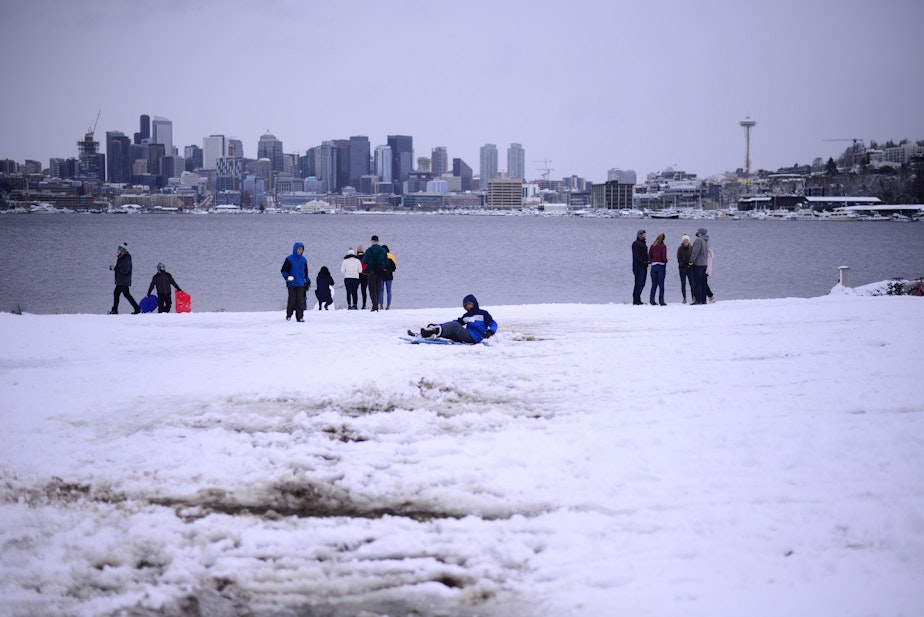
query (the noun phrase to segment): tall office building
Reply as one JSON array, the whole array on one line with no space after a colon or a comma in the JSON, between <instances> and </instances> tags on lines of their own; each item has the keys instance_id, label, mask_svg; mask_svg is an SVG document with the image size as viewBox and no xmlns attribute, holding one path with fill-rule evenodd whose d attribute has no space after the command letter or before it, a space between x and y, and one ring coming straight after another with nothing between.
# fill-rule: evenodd
<instances>
[{"instance_id":1,"label":"tall office building","mask_svg":"<svg viewBox=\"0 0 924 617\"><path fill-rule=\"evenodd\" d=\"M460 182L461 191L471 191L473 174L472 168L468 165L460 158L455 158L453 161L453 166L452 170L453 176L460 177L461 181Z\"/></svg>"},{"instance_id":2,"label":"tall office building","mask_svg":"<svg viewBox=\"0 0 924 617\"><path fill-rule=\"evenodd\" d=\"M185 166L187 171L192 171L203 167L203 149L195 145L184 146L184 157L186 161L186 165Z\"/></svg>"},{"instance_id":3,"label":"tall office building","mask_svg":"<svg viewBox=\"0 0 924 617\"><path fill-rule=\"evenodd\" d=\"M107 181L111 183L129 183L131 180L131 143L129 137L120 131L106 131L106 137L107 169Z\"/></svg>"},{"instance_id":4,"label":"tall office building","mask_svg":"<svg viewBox=\"0 0 924 617\"><path fill-rule=\"evenodd\" d=\"M142 144L145 140L149 140L151 135L150 117L146 114L140 115L140 131L134 134L134 144L138 145Z\"/></svg>"},{"instance_id":5,"label":"tall office building","mask_svg":"<svg viewBox=\"0 0 924 617\"><path fill-rule=\"evenodd\" d=\"M396 186L398 186L405 181L413 170L413 138L410 136L398 135L388 135L387 142L392 152L392 179Z\"/></svg>"},{"instance_id":6,"label":"tall office building","mask_svg":"<svg viewBox=\"0 0 924 617\"><path fill-rule=\"evenodd\" d=\"M349 185L358 188L360 185L360 178L370 175L370 143L368 137L364 136L351 136L349 140Z\"/></svg>"},{"instance_id":7,"label":"tall office building","mask_svg":"<svg viewBox=\"0 0 924 617\"><path fill-rule=\"evenodd\" d=\"M323 193L332 193L338 191L337 180L337 169L338 157L337 148L333 141L324 141L319 147L315 148L315 170L317 179L321 182L321 189Z\"/></svg>"},{"instance_id":8,"label":"tall office building","mask_svg":"<svg viewBox=\"0 0 924 617\"><path fill-rule=\"evenodd\" d=\"M227 149L225 137L222 135L212 135L203 139L203 160L202 169L217 169L217 163L219 159L227 156Z\"/></svg>"},{"instance_id":9,"label":"tall office building","mask_svg":"<svg viewBox=\"0 0 924 617\"><path fill-rule=\"evenodd\" d=\"M231 157L240 158L244 158L244 151L243 144L242 140L235 138L227 138L227 156Z\"/></svg>"},{"instance_id":10,"label":"tall office building","mask_svg":"<svg viewBox=\"0 0 924 617\"><path fill-rule=\"evenodd\" d=\"M350 139L336 139L332 141L337 150L337 178L336 185L338 189L342 189L347 186L353 186L350 184L349 163L349 157Z\"/></svg>"},{"instance_id":11,"label":"tall office building","mask_svg":"<svg viewBox=\"0 0 924 617\"><path fill-rule=\"evenodd\" d=\"M374 173L381 182L388 183L392 182L393 178L392 165L393 160L391 147L387 145L380 145L375 148Z\"/></svg>"},{"instance_id":12,"label":"tall office building","mask_svg":"<svg viewBox=\"0 0 924 617\"><path fill-rule=\"evenodd\" d=\"M446 174L449 170L449 161L447 149L446 147L437 147L432 149L431 154L431 172L433 177L437 178Z\"/></svg>"},{"instance_id":13,"label":"tall office building","mask_svg":"<svg viewBox=\"0 0 924 617\"><path fill-rule=\"evenodd\" d=\"M483 190L487 189L489 181L498 177L498 151L495 144L486 144L480 148L480 185Z\"/></svg>"},{"instance_id":14,"label":"tall office building","mask_svg":"<svg viewBox=\"0 0 924 617\"><path fill-rule=\"evenodd\" d=\"M152 122L152 129L151 142L164 145L165 156L172 156L174 152L173 148L172 133L172 121L162 117L155 116Z\"/></svg>"},{"instance_id":15,"label":"tall office building","mask_svg":"<svg viewBox=\"0 0 924 617\"><path fill-rule=\"evenodd\" d=\"M507 151L507 174L509 178L516 178L525 179L525 151L520 143L511 143Z\"/></svg>"},{"instance_id":16,"label":"tall office building","mask_svg":"<svg viewBox=\"0 0 924 617\"><path fill-rule=\"evenodd\" d=\"M271 162L273 171L284 171L283 150L283 143L270 133L266 133L259 138L258 147L257 158L268 158Z\"/></svg>"},{"instance_id":17,"label":"tall office building","mask_svg":"<svg viewBox=\"0 0 924 617\"><path fill-rule=\"evenodd\" d=\"M105 180L105 155L99 152L99 142L94 140L94 132L91 131L86 133L84 139L77 142L78 150L78 160L75 172L75 177L83 180L103 183Z\"/></svg>"}]
</instances>

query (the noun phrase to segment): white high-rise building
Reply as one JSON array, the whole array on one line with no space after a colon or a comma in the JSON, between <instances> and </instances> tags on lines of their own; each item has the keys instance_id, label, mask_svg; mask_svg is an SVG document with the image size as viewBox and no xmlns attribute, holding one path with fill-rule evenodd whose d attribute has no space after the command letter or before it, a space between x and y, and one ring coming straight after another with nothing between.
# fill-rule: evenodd
<instances>
[{"instance_id":1,"label":"white high-rise building","mask_svg":"<svg viewBox=\"0 0 924 617\"><path fill-rule=\"evenodd\" d=\"M227 156L227 149L226 140L223 135L212 135L203 139L203 169L217 169L218 165L218 160Z\"/></svg>"},{"instance_id":2,"label":"white high-rise building","mask_svg":"<svg viewBox=\"0 0 924 617\"><path fill-rule=\"evenodd\" d=\"M152 122L152 134L151 139L153 143L158 143L164 145L165 156L171 156L175 155L173 147L172 132L172 121L162 117L155 116Z\"/></svg>"},{"instance_id":3,"label":"white high-rise building","mask_svg":"<svg viewBox=\"0 0 924 617\"><path fill-rule=\"evenodd\" d=\"M374 174L379 177L381 182L393 182L392 171L392 150L390 146L386 145L380 145L375 148L374 159Z\"/></svg>"},{"instance_id":4,"label":"white high-rise building","mask_svg":"<svg viewBox=\"0 0 924 617\"><path fill-rule=\"evenodd\" d=\"M507 151L507 177L514 178L526 179L525 158L525 151L520 143L511 143Z\"/></svg>"}]
</instances>

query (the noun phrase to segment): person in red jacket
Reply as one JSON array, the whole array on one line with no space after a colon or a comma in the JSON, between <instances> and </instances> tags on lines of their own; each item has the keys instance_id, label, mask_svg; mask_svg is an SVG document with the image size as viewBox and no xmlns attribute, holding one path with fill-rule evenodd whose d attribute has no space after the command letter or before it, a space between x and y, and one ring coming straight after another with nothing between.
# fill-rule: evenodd
<instances>
[{"instance_id":1,"label":"person in red jacket","mask_svg":"<svg viewBox=\"0 0 924 617\"><path fill-rule=\"evenodd\" d=\"M657 289L659 293L659 306L666 306L664 298L664 285L666 272L667 256L667 248L664 242L665 238L665 233L660 233L656 238L654 242L648 250L648 259L650 263L650 275L651 279L650 300L650 305L657 305L655 301L655 293Z\"/></svg>"}]
</instances>

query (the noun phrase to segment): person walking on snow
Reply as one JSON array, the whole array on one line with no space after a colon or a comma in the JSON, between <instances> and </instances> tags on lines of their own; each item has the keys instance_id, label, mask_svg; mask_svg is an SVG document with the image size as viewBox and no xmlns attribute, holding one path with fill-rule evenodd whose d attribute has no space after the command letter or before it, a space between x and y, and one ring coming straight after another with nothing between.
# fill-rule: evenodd
<instances>
[{"instance_id":1,"label":"person walking on snow","mask_svg":"<svg viewBox=\"0 0 924 617\"><path fill-rule=\"evenodd\" d=\"M113 294L113 306L108 314L118 314L118 308L120 296L124 296L129 302L133 308L133 314L138 314L142 312L139 306L130 293L129 289L131 285L132 271L132 260L127 248L127 243L125 241L117 247L117 261L115 265L110 265L109 269L114 272L115 288Z\"/></svg>"},{"instance_id":2,"label":"person walking on snow","mask_svg":"<svg viewBox=\"0 0 924 617\"><path fill-rule=\"evenodd\" d=\"M172 294L171 285L178 291L182 291L170 273L166 272L164 263L157 263L157 273L153 276L147 292L149 296L156 286L158 302L158 313L169 313L172 306Z\"/></svg>"},{"instance_id":3,"label":"person walking on snow","mask_svg":"<svg viewBox=\"0 0 924 617\"><path fill-rule=\"evenodd\" d=\"M310 287L311 283L308 272L307 260L304 256L304 245L301 241L293 244L292 252L285 260L281 268L281 274L286 283L288 294L286 313L286 320L290 320L294 311L297 322L304 322L303 318L306 299L306 290Z\"/></svg>"}]
</instances>

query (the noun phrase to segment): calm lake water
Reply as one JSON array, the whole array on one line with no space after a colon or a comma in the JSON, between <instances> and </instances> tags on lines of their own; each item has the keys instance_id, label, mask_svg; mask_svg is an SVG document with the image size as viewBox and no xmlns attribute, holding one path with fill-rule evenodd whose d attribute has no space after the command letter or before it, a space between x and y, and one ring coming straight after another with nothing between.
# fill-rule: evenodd
<instances>
[{"instance_id":1,"label":"calm lake water","mask_svg":"<svg viewBox=\"0 0 924 617\"><path fill-rule=\"evenodd\" d=\"M697 227L707 227L715 257L710 284L718 300L821 296L838 282L838 266L848 265L853 286L899 277L912 279L924 276L924 223L724 220L641 220L600 218L421 215L244 215L141 214L137 215L18 214L0 216L0 311L20 310L32 313L105 313L111 306L116 245L127 241L134 265L132 292L137 300L143 297L159 262L164 262L181 287L191 293L193 311L284 311L286 294L279 270L295 241L304 241L312 279L325 264L337 279L336 306L346 300L338 267L349 246L368 245L370 236L376 233L397 257L392 308L460 307L462 296L473 292L486 307L508 304L561 303L631 303L632 278L630 246L639 228L647 229L649 241L664 231L669 249L666 302L679 304L681 296L674 254L683 232L693 237Z\"/></svg>"}]
</instances>

